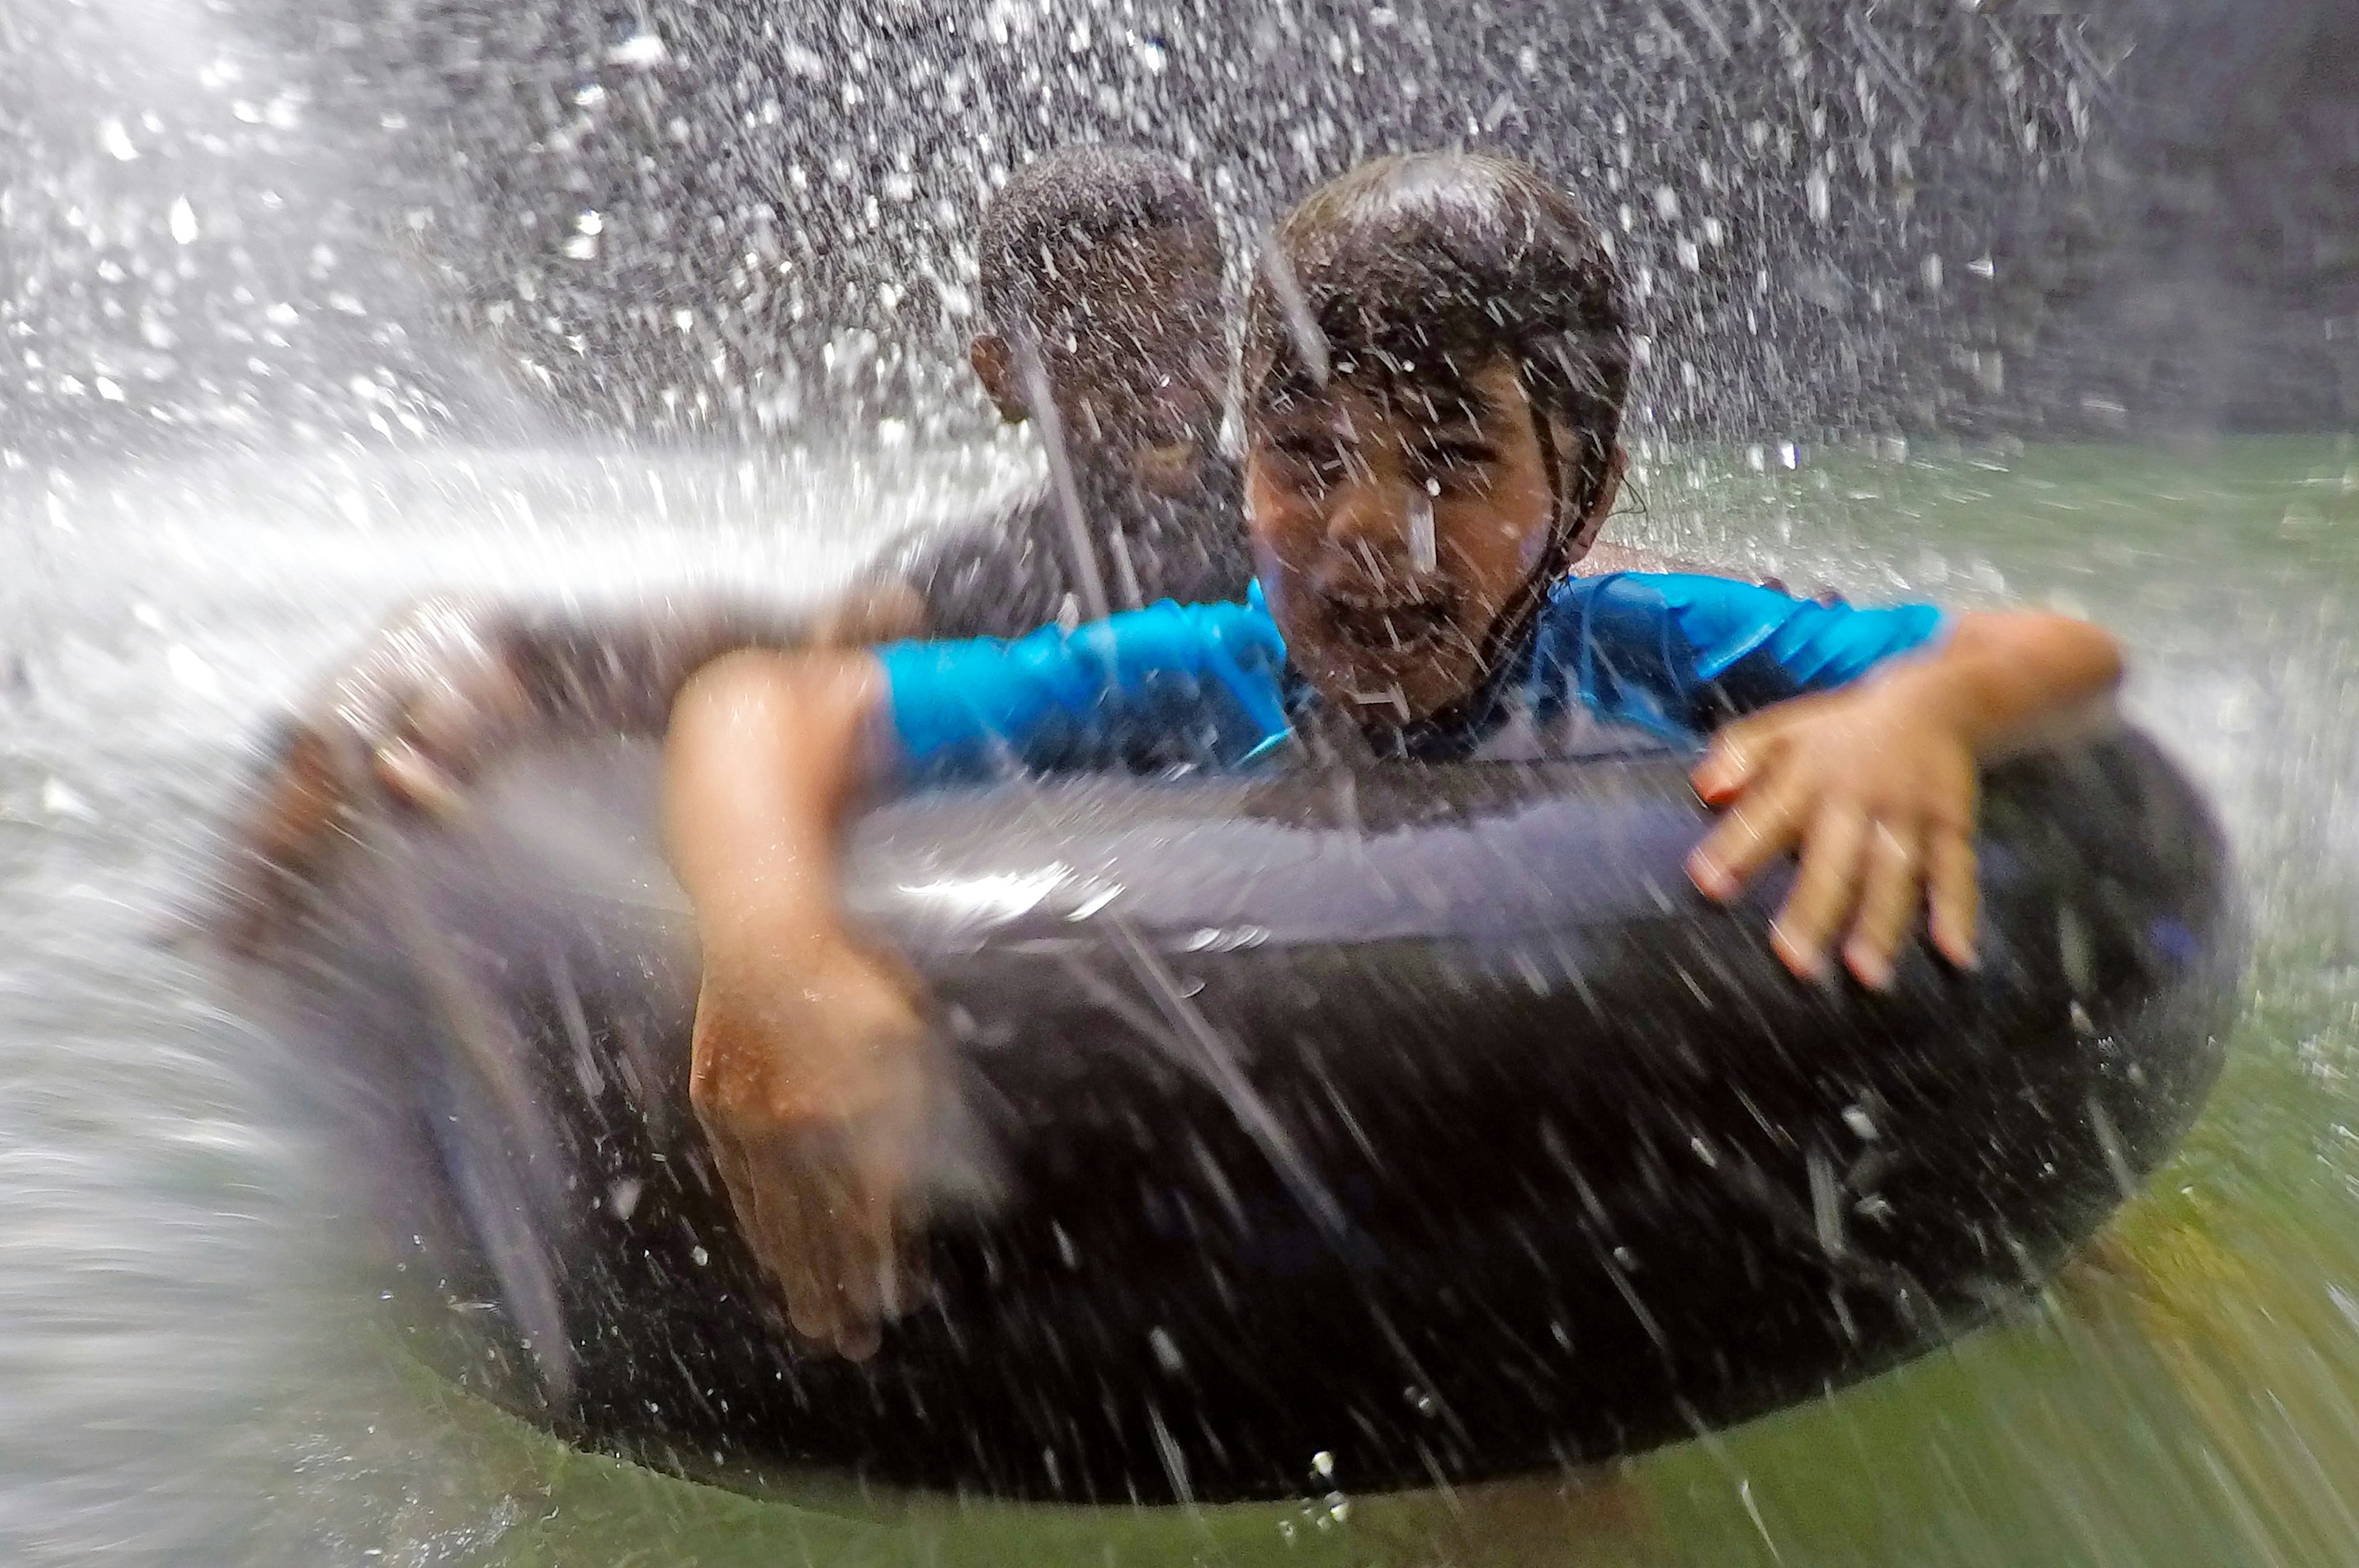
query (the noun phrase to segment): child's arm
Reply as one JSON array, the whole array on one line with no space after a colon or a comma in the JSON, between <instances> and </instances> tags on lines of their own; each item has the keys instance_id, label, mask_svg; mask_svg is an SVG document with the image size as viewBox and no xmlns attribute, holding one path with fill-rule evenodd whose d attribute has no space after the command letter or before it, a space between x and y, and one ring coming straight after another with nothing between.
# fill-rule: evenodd
<instances>
[{"instance_id":1,"label":"child's arm","mask_svg":"<svg viewBox=\"0 0 2359 1568\"><path fill-rule=\"evenodd\" d=\"M1064 633L1050 629L1024 639L897 644L872 653L738 653L705 667L681 691L667 741L663 815L674 870L690 897L702 946L703 974L691 1050L691 1097L746 1238L782 1289L795 1328L816 1345L858 1357L875 1346L879 1319L906 1297L900 1244L929 1089L921 1022L909 983L847 928L836 893L842 830L864 796L889 777L1100 755L1123 736L1180 715L1192 719L1210 755L1243 754L1285 733L1276 671L1281 653L1266 614L1243 605L1163 605Z\"/></svg>"},{"instance_id":2,"label":"child's arm","mask_svg":"<svg viewBox=\"0 0 2359 1568\"><path fill-rule=\"evenodd\" d=\"M859 1357L875 1347L879 1324L907 1295L901 1236L929 1093L922 1022L909 984L847 929L836 895L838 848L843 825L880 769L885 676L874 654L739 653L712 663L686 685L676 706L666 749L665 828L675 870L692 903L702 950L702 976L691 1049L690 1095L743 1229L757 1260L777 1279L797 1333L820 1347Z\"/></svg>"},{"instance_id":3,"label":"child's arm","mask_svg":"<svg viewBox=\"0 0 2359 1568\"><path fill-rule=\"evenodd\" d=\"M737 649L861 645L918 630L925 606L904 583L876 578L810 613L716 600L665 601L599 614L538 612L492 602L430 600L392 622L291 719L277 754L256 782L234 841L243 853L225 917L232 946L250 951L304 903L309 882L348 836L352 814L379 801L440 815L452 811L477 773L521 745L560 735L661 732L677 693L705 663Z\"/></svg>"},{"instance_id":4,"label":"child's arm","mask_svg":"<svg viewBox=\"0 0 2359 1568\"><path fill-rule=\"evenodd\" d=\"M1973 965L1978 898L1973 847L1978 764L2058 734L2102 711L2122 672L2118 645L2100 629L2052 613L1960 614L1938 648L1885 664L1851 687L1777 704L1722 728L1693 778L1699 794L1725 816L1690 860L1690 874L1707 895L1725 900L1775 855L1799 849L1801 871L1777 919L1775 943L1798 975L1824 973L1830 946L1844 930L1843 961L1864 984L1888 985L1894 955L1926 902L1935 946L1960 966Z\"/></svg>"}]
</instances>

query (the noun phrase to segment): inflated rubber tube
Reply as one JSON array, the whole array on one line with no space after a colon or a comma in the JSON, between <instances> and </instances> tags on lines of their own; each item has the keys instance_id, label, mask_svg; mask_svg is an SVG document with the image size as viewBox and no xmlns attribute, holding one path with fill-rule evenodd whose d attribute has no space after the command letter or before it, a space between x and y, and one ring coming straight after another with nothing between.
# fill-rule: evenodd
<instances>
[{"instance_id":1,"label":"inflated rubber tube","mask_svg":"<svg viewBox=\"0 0 2359 1568\"><path fill-rule=\"evenodd\" d=\"M2171 1147L2213 1081L2239 951L2223 846L2200 801L2148 742L2128 734L1999 770L1985 794L1982 967L1961 975L1912 950L1888 995L1795 982L1766 946L1772 885L1734 912L1709 907L1680 873L1704 821L1671 755L1147 783L1098 781L906 798L866 820L851 860L851 899L930 987L965 1121L946 1132L926 1255L931 1291L864 1365L799 1354L756 1279L684 1099L695 960L683 905L654 844L651 752L621 745L538 760L485 792L467 828L386 832L346 863L317 919L259 977L333 1112L339 1148L367 1181L414 1344L464 1385L583 1444L749 1488L813 1465L886 1482L1041 1499L1209 1501L1478 1478L1636 1451L1821 1392L1933 1346L2037 1287Z\"/></svg>"}]
</instances>

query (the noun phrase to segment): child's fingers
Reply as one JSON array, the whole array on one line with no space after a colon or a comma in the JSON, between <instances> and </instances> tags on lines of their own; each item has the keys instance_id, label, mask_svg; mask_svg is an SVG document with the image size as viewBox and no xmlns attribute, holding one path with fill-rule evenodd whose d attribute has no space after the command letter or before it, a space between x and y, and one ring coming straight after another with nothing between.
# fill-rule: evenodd
<instances>
[{"instance_id":1,"label":"child's fingers","mask_svg":"<svg viewBox=\"0 0 2359 1568\"><path fill-rule=\"evenodd\" d=\"M294 728L284 741L276 768L259 782L241 831L243 863L226 889L221 930L230 951L250 957L277 930L304 898L308 879L333 849L355 792L340 763L341 749L316 726Z\"/></svg>"},{"instance_id":2,"label":"child's fingers","mask_svg":"<svg viewBox=\"0 0 2359 1568\"><path fill-rule=\"evenodd\" d=\"M1806 979L1819 979L1826 972L1826 953L1832 937L1855 908L1868 824L1859 808L1846 804L1823 808L1810 824L1801 851L1799 875L1776 919L1771 937L1781 958L1795 974Z\"/></svg>"},{"instance_id":3,"label":"child's fingers","mask_svg":"<svg viewBox=\"0 0 2359 1568\"><path fill-rule=\"evenodd\" d=\"M825 1219L826 1195L813 1191L813 1173L793 1150L791 1135L764 1139L761 1151L752 1161L760 1222L753 1238L761 1261L777 1282L792 1328L808 1345L832 1349L839 1335L834 1283L837 1273Z\"/></svg>"},{"instance_id":4,"label":"child's fingers","mask_svg":"<svg viewBox=\"0 0 2359 1568\"><path fill-rule=\"evenodd\" d=\"M847 1141L844 1171L849 1185L845 1211L850 1273L846 1276L861 1315L860 1346L845 1347L845 1354L858 1359L873 1353L881 1339L881 1324L899 1316L913 1303L917 1269L904 1243L922 1223L913 1185L917 1148L926 1116L927 1090L921 1076L903 1093L896 1093L857 1124ZM905 1036L901 1048L914 1054L919 1045L917 1024L906 1012L906 999L895 993L903 1012L895 1028Z\"/></svg>"},{"instance_id":5,"label":"child's fingers","mask_svg":"<svg viewBox=\"0 0 2359 1568\"><path fill-rule=\"evenodd\" d=\"M1931 938L1937 949L1961 968L1973 968L1978 963L1975 936L1979 910L1979 889L1974 851L1966 833L1955 828L1941 828L1934 832L1926 850Z\"/></svg>"},{"instance_id":6,"label":"child's fingers","mask_svg":"<svg viewBox=\"0 0 2359 1568\"><path fill-rule=\"evenodd\" d=\"M741 1231L761 1271L769 1278L797 1336L812 1345L831 1344L833 1331L830 1304L819 1286L801 1206L803 1175L791 1160L778 1158L775 1140L748 1145L725 1131L711 1140Z\"/></svg>"},{"instance_id":7,"label":"child's fingers","mask_svg":"<svg viewBox=\"0 0 2359 1568\"><path fill-rule=\"evenodd\" d=\"M1793 845L1799 837L1808 811L1810 780L1791 770L1772 776L1738 799L1688 860L1688 871L1701 891L1719 902L1732 899L1761 866Z\"/></svg>"},{"instance_id":8,"label":"child's fingers","mask_svg":"<svg viewBox=\"0 0 2359 1568\"><path fill-rule=\"evenodd\" d=\"M825 1148L804 1169L803 1213L809 1225L805 1239L811 1268L815 1314L825 1321L820 1342L849 1359L862 1359L875 1352L878 1339L877 1281L873 1241L866 1230L864 1196L841 1156L841 1141L832 1136L820 1140Z\"/></svg>"},{"instance_id":9,"label":"child's fingers","mask_svg":"<svg viewBox=\"0 0 2359 1568\"><path fill-rule=\"evenodd\" d=\"M1759 766L1761 747L1744 735L1724 732L1714 740L1703 760L1690 772L1690 784L1700 799L1710 807L1724 805L1746 785Z\"/></svg>"},{"instance_id":10,"label":"child's fingers","mask_svg":"<svg viewBox=\"0 0 2359 1568\"><path fill-rule=\"evenodd\" d=\"M837 1354L856 1361L873 1355L879 1345L881 1281L875 1256L877 1247L866 1217L867 1203L847 1166L836 1165L823 1183L829 1196L825 1211L819 1218L826 1236L821 1253L829 1271L823 1278L834 1313L831 1340Z\"/></svg>"},{"instance_id":11,"label":"child's fingers","mask_svg":"<svg viewBox=\"0 0 2359 1568\"><path fill-rule=\"evenodd\" d=\"M458 780L413 744L396 741L375 753L374 770L377 782L394 800L442 824L455 822L464 814L465 796Z\"/></svg>"},{"instance_id":12,"label":"child's fingers","mask_svg":"<svg viewBox=\"0 0 2359 1568\"><path fill-rule=\"evenodd\" d=\"M840 1130L796 1129L760 1137L745 1164L755 1217L747 1231L759 1260L777 1281L794 1333L809 1345L855 1360L867 1358L879 1346L885 1306L896 1289L890 1198L881 1197L850 1158Z\"/></svg>"},{"instance_id":13,"label":"child's fingers","mask_svg":"<svg viewBox=\"0 0 2359 1568\"><path fill-rule=\"evenodd\" d=\"M487 657L484 662L445 674L426 683L407 708L397 733L388 738L388 750L405 742L458 783L467 780L484 753L530 716L534 707L532 690L512 664L504 658Z\"/></svg>"},{"instance_id":14,"label":"child's fingers","mask_svg":"<svg viewBox=\"0 0 2359 1568\"><path fill-rule=\"evenodd\" d=\"M1894 956L1907 936L1918 911L1921 868L1921 833L1913 824L1898 826L1879 818L1869 832L1863 884L1858 908L1843 953L1845 965L1862 984L1879 991L1891 983Z\"/></svg>"},{"instance_id":15,"label":"child's fingers","mask_svg":"<svg viewBox=\"0 0 2359 1568\"><path fill-rule=\"evenodd\" d=\"M755 1188L748 1167L734 1138L710 1121L705 1121L706 1142L725 1195L741 1227L751 1239L758 1236L759 1212Z\"/></svg>"},{"instance_id":16,"label":"child's fingers","mask_svg":"<svg viewBox=\"0 0 2359 1568\"><path fill-rule=\"evenodd\" d=\"M1704 758L1690 773L1690 784L1706 805L1718 806L1776 769L1793 733L1822 715L1831 698L1826 695L1792 699L1722 726L1715 733Z\"/></svg>"},{"instance_id":17,"label":"child's fingers","mask_svg":"<svg viewBox=\"0 0 2359 1568\"><path fill-rule=\"evenodd\" d=\"M768 1162L732 1131L721 1131L711 1138L743 1237L764 1272L771 1276L786 1297L794 1269L788 1240L793 1233L790 1217L781 1212L782 1188Z\"/></svg>"},{"instance_id":18,"label":"child's fingers","mask_svg":"<svg viewBox=\"0 0 2359 1568\"><path fill-rule=\"evenodd\" d=\"M894 1237L889 1204L880 1204L872 1190L846 1191L844 1203L835 1217L840 1268L838 1350L850 1359L860 1360L873 1355L881 1342L881 1323L895 1291L892 1278Z\"/></svg>"}]
</instances>

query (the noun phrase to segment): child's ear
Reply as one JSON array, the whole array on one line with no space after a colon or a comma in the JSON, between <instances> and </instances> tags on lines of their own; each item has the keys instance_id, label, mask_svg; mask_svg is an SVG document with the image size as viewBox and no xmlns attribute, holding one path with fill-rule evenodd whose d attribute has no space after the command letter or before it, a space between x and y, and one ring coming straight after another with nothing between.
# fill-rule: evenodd
<instances>
[{"instance_id":1,"label":"child's ear","mask_svg":"<svg viewBox=\"0 0 2359 1568\"><path fill-rule=\"evenodd\" d=\"M1023 395L1014 352L1006 340L996 334L985 333L975 336L970 343L969 357L973 370L1005 422L1012 424L1023 423L1031 412Z\"/></svg>"},{"instance_id":2,"label":"child's ear","mask_svg":"<svg viewBox=\"0 0 2359 1568\"><path fill-rule=\"evenodd\" d=\"M1577 521L1569 538L1568 561L1576 561L1587 554L1596 541L1614 505L1628 463L1627 452L1617 445L1610 450L1603 476L1593 503Z\"/></svg>"}]
</instances>

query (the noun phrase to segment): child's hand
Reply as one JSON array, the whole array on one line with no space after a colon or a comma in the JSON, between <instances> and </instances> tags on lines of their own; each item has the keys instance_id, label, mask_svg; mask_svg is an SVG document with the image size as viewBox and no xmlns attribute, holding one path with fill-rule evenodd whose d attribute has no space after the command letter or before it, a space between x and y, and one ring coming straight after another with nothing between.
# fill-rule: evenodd
<instances>
[{"instance_id":1,"label":"child's hand","mask_svg":"<svg viewBox=\"0 0 2359 1568\"><path fill-rule=\"evenodd\" d=\"M465 764L520 725L532 705L530 692L513 657L512 616L488 606L437 598L414 606L385 627L358 658L326 682L290 722L277 756L255 784L234 840L243 854L226 921L228 944L236 951L252 953L301 905L310 881L349 836L353 814L382 798L439 816L453 814Z\"/></svg>"},{"instance_id":2,"label":"child's hand","mask_svg":"<svg viewBox=\"0 0 2359 1568\"><path fill-rule=\"evenodd\" d=\"M1894 956L1909 933L1921 901L1930 903L1932 943L1955 965L1972 967L1978 893L1972 842L1977 792L1976 759L1966 728L1931 693L1897 670L1863 687L1783 703L1722 729L1691 780L1705 804L1724 810L1722 821L1689 859L1690 875L1709 897L1726 902L1770 859L1791 849L1800 853L1799 873L1777 919L1772 939L1785 964L1805 979L1825 974L1830 946L1842 936L1843 962L1861 982L1879 990L1890 983Z\"/></svg>"},{"instance_id":3,"label":"child's hand","mask_svg":"<svg viewBox=\"0 0 2359 1568\"><path fill-rule=\"evenodd\" d=\"M755 1257L780 1287L794 1331L815 1347L859 1359L876 1349L881 1322L903 1310L914 1294L903 1242L930 1088L921 1020L908 986L888 962L830 933L736 960L709 952L693 1035L690 1098Z\"/></svg>"},{"instance_id":4,"label":"child's hand","mask_svg":"<svg viewBox=\"0 0 2359 1568\"><path fill-rule=\"evenodd\" d=\"M912 634L921 626L924 609L904 584L882 579L848 590L810 619L712 605L656 606L614 618L543 623L494 603L438 598L415 605L390 622L294 715L277 757L257 781L234 841L242 853L223 920L232 950L253 954L305 906L310 884L348 839L354 815L382 804L446 820L459 816L477 774L523 744L560 733L636 730L642 707L668 709L673 690L709 660L737 647L771 643L852 647Z\"/></svg>"}]
</instances>

